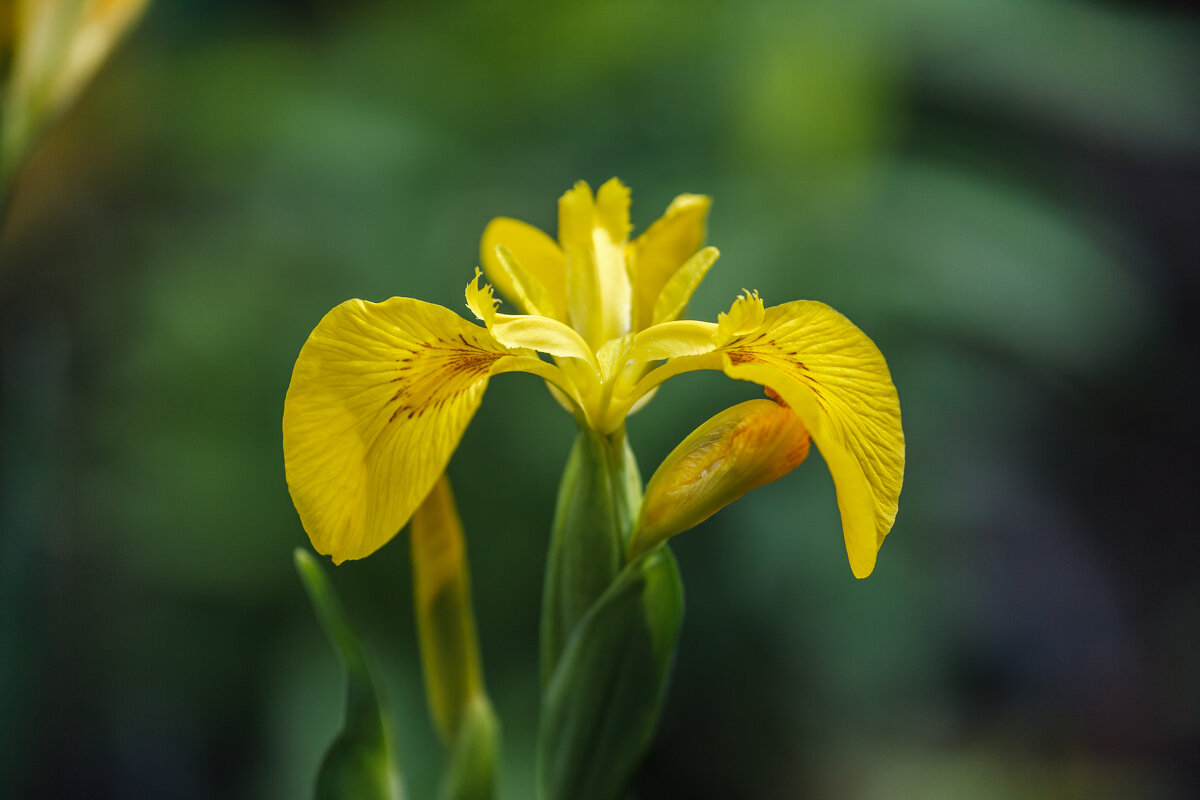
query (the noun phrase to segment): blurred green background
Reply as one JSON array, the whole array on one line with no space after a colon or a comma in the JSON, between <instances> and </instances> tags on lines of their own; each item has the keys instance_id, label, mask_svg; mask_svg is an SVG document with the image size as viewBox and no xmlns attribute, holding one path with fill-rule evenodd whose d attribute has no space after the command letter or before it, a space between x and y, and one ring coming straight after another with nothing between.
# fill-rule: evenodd
<instances>
[{"instance_id":1,"label":"blurred green background","mask_svg":"<svg viewBox=\"0 0 1200 800\"><path fill-rule=\"evenodd\" d=\"M723 251L688 315L712 320L744 286L774 303L802 297L828 301L871 335L888 358L903 409L909 460L899 516L870 580L855 582L846 562L831 482L818 457L676 540L689 599L679 658L661 730L630 794L636 798L1191 798L1200 788L1200 579L1197 544L1200 251L1200 24L1181 4L1015 0L490 3L160 0L25 167L0 240L0 782L14 798L304 798L341 719L342 670L320 633L292 567L291 548L307 542L284 486L279 419L292 364L307 334L326 311L346 298L417 297L460 309L487 220L510 215L554 231L556 198L575 181L620 177L632 187L639 231L680 191L714 196L708 240ZM505 728L504 798L532 796L537 610L553 497L574 427L535 378L496 378L450 467L466 525L488 685ZM331 573L386 673L402 764L413 798L431 797L442 759L420 693L405 535L372 557ZM675 379L628 426L645 476L701 420L758 390L712 373Z\"/></svg>"}]
</instances>

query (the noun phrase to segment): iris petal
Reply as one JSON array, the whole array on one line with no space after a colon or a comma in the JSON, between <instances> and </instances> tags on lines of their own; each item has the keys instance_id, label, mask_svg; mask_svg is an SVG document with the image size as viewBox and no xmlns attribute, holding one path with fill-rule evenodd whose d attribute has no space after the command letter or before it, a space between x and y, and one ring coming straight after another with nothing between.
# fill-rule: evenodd
<instances>
[{"instance_id":1,"label":"iris petal","mask_svg":"<svg viewBox=\"0 0 1200 800\"><path fill-rule=\"evenodd\" d=\"M714 247L707 247L690 257L667 281L654 304L652 319L653 324L677 320L683 313L691 296L719 255L718 250Z\"/></svg>"},{"instance_id":2,"label":"iris petal","mask_svg":"<svg viewBox=\"0 0 1200 800\"><path fill-rule=\"evenodd\" d=\"M561 197L559 203L559 239L567 258L567 289L570 323L595 350L608 340L621 337L630 331L632 290L626 259L630 197L629 189L615 178L603 184L594 197L587 183L581 181Z\"/></svg>"},{"instance_id":3,"label":"iris petal","mask_svg":"<svg viewBox=\"0 0 1200 800\"><path fill-rule=\"evenodd\" d=\"M872 341L846 318L828 306L815 301L797 301L766 309L761 325L722 346L724 372L733 378L756 382L773 390L799 415L820 450L834 480L850 565L856 577L866 577L873 570L878 550L894 522L903 478L905 448L897 394L884 358Z\"/></svg>"},{"instance_id":4,"label":"iris petal","mask_svg":"<svg viewBox=\"0 0 1200 800\"><path fill-rule=\"evenodd\" d=\"M443 307L408 298L394 298L379 304L351 299L330 311L311 334L297 360L285 400L283 438L287 483L297 510L316 551L333 556L335 563L367 556L391 539L401 528L440 477L479 404L491 374L521 368L526 361L551 368L538 360L513 355L484 329L470 323Z\"/></svg>"},{"instance_id":5,"label":"iris petal","mask_svg":"<svg viewBox=\"0 0 1200 800\"><path fill-rule=\"evenodd\" d=\"M541 284L550 300L550 308L540 312L565 322L567 305L566 272L566 258L562 250L552 238L535 227L514 219L501 217L492 220L486 228L481 241L481 262L488 281L505 296L520 306L519 295L512 276L500 262L496 249L498 245L506 246L515 261ZM535 313L534 309L521 307L524 313Z\"/></svg>"},{"instance_id":6,"label":"iris petal","mask_svg":"<svg viewBox=\"0 0 1200 800\"><path fill-rule=\"evenodd\" d=\"M509 315L497 313L495 309L497 302L489 285L480 286L478 282L480 275L477 269L475 278L467 286L465 292L467 306L478 319L484 322L488 330L498 342L509 348L527 348L557 357L579 359L587 363L595 372L599 373L599 366L591 349L576 331L563 323L547 317L528 315Z\"/></svg>"},{"instance_id":7,"label":"iris petal","mask_svg":"<svg viewBox=\"0 0 1200 800\"><path fill-rule=\"evenodd\" d=\"M645 328L652 323L656 304L666 284L685 262L700 250L705 235L706 219L712 201L707 196L684 194L675 198L663 215L630 244L633 265L634 329Z\"/></svg>"}]
</instances>

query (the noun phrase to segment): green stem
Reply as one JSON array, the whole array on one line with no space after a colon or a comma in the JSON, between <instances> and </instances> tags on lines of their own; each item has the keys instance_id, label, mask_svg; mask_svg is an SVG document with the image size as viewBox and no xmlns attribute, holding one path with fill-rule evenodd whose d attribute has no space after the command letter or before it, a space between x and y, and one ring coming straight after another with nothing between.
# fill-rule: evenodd
<instances>
[{"instance_id":1,"label":"green stem","mask_svg":"<svg viewBox=\"0 0 1200 800\"><path fill-rule=\"evenodd\" d=\"M683 589L675 559L664 543L625 567L576 627L543 694L538 740L537 793L538 800L619 800L627 784L652 741L666 692L683 616Z\"/></svg>"},{"instance_id":2,"label":"green stem","mask_svg":"<svg viewBox=\"0 0 1200 800\"><path fill-rule=\"evenodd\" d=\"M568 460L560 485L547 562L541 625L541 675L543 687L549 681L570 635L582 618L611 584L623 565L623 555L641 502L642 486L635 459L628 445L623 427L608 436L582 426Z\"/></svg>"}]
</instances>

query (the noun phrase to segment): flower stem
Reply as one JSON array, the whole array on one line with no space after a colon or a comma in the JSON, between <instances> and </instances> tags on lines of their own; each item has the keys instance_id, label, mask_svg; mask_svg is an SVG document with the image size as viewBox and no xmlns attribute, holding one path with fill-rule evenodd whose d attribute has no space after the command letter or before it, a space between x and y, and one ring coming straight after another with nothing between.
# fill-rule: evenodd
<instances>
[{"instance_id":1,"label":"flower stem","mask_svg":"<svg viewBox=\"0 0 1200 800\"><path fill-rule=\"evenodd\" d=\"M584 615L611 584L622 566L625 548L641 502L642 486L635 459L628 445L623 428L607 436L582 426L567 463L560 486L547 561L541 625L541 676L543 686L549 681L570 635Z\"/></svg>"}]
</instances>

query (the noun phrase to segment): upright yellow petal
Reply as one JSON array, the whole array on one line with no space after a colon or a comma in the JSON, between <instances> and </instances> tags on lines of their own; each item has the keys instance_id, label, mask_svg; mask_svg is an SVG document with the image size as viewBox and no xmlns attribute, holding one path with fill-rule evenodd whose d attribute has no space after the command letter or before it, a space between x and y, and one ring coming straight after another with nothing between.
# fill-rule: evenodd
<instances>
[{"instance_id":1,"label":"upright yellow petal","mask_svg":"<svg viewBox=\"0 0 1200 800\"><path fill-rule=\"evenodd\" d=\"M670 278L663 287L654 303L651 319L651 324L657 324L677 320L683 313L691 296L719 255L719 251L714 247L706 247L689 258Z\"/></svg>"},{"instance_id":2,"label":"upright yellow petal","mask_svg":"<svg viewBox=\"0 0 1200 800\"><path fill-rule=\"evenodd\" d=\"M602 230L611 242L624 244L631 230L630 216L631 190L616 178L612 178L601 185L596 194L594 226L598 232ZM621 268L624 269L624 254L621 252Z\"/></svg>"},{"instance_id":3,"label":"upright yellow petal","mask_svg":"<svg viewBox=\"0 0 1200 800\"><path fill-rule=\"evenodd\" d=\"M633 325L637 330L651 325L656 303L665 285L687 260L699 251L703 243L707 216L711 203L710 198L700 195L684 194L676 197L663 215L631 243L634 313Z\"/></svg>"},{"instance_id":4,"label":"upright yellow petal","mask_svg":"<svg viewBox=\"0 0 1200 800\"><path fill-rule=\"evenodd\" d=\"M611 339L619 338L630 331L632 291L626 260L630 196L628 188L614 178L602 185L594 198L588 185L581 180L559 200L559 239L567 258L567 289L570 322L595 350Z\"/></svg>"},{"instance_id":5,"label":"upright yellow petal","mask_svg":"<svg viewBox=\"0 0 1200 800\"><path fill-rule=\"evenodd\" d=\"M551 308L541 312L565 322L567 306L566 258L562 250L554 240L539 229L518 220L503 217L493 219L486 228L481 241L481 262L488 281L498 289L504 296L520 306L519 292L510 271L501 263L496 250L498 245L508 249L516 263L538 281L549 296ZM524 313L535 313L533 309L520 307Z\"/></svg>"},{"instance_id":6,"label":"upright yellow petal","mask_svg":"<svg viewBox=\"0 0 1200 800\"><path fill-rule=\"evenodd\" d=\"M856 577L866 577L873 570L878 550L894 522L903 478L905 448L898 398L884 358L871 340L843 316L821 302L797 301L766 309L760 325L736 336L722 347L724 372L734 378L756 382L775 391L800 416L826 462L834 480L850 564Z\"/></svg>"},{"instance_id":7,"label":"upright yellow petal","mask_svg":"<svg viewBox=\"0 0 1200 800\"><path fill-rule=\"evenodd\" d=\"M574 250L589 250L591 246L594 215L594 196L588 182L580 180L560 197L558 204L558 241L568 255Z\"/></svg>"},{"instance_id":8,"label":"upright yellow petal","mask_svg":"<svg viewBox=\"0 0 1200 800\"><path fill-rule=\"evenodd\" d=\"M559 240L566 257L566 285L569 323L595 348L603 344L603 318L600 290L592 244L592 231L594 215L594 198L587 182L579 181L559 199Z\"/></svg>"},{"instance_id":9,"label":"upright yellow petal","mask_svg":"<svg viewBox=\"0 0 1200 800\"><path fill-rule=\"evenodd\" d=\"M495 253L499 265L513 286L514 301L525 314L546 317L559 321L561 315L556 307L555 301L543 284L534 275L523 268L507 247L501 244L496 246Z\"/></svg>"},{"instance_id":10,"label":"upright yellow petal","mask_svg":"<svg viewBox=\"0 0 1200 800\"><path fill-rule=\"evenodd\" d=\"M283 438L287 482L297 511L316 551L331 555L336 563L369 555L397 533L438 480L477 408L492 373L522 368L523 361L549 368L539 360L512 355L484 329L470 323L443 307L405 297L376 304L353 299L336 307L323 318L300 351L284 403Z\"/></svg>"}]
</instances>

